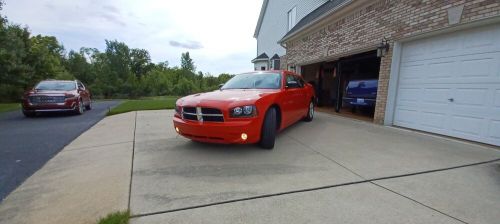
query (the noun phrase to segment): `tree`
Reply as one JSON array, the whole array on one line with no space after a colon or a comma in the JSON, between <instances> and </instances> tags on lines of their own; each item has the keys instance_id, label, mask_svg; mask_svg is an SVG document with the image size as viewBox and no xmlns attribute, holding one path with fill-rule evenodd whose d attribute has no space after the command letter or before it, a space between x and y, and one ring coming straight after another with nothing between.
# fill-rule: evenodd
<instances>
[{"instance_id":1,"label":"tree","mask_svg":"<svg viewBox=\"0 0 500 224\"><path fill-rule=\"evenodd\" d=\"M88 62L83 50L82 48L80 52L76 52L72 50L68 53L67 59L65 61L65 66L69 73L74 75L77 79L85 83L93 83L95 79L95 74L92 70L91 64Z\"/></svg>"},{"instance_id":2,"label":"tree","mask_svg":"<svg viewBox=\"0 0 500 224\"><path fill-rule=\"evenodd\" d=\"M44 79L53 78L61 74L66 73L65 69L63 65L64 47L60 45L56 38L52 36L46 36L38 35L30 38L30 45L27 57L27 63L32 66L33 70L28 74L29 81L30 79L29 86L33 85L37 82Z\"/></svg>"},{"instance_id":3,"label":"tree","mask_svg":"<svg viewBox=\"0 0 500 224\"><path fill-rule=\"evenodd\" d=\"M151 59L148 51L143 49L132 49L130 55L130 61L131 59L130 66L132 71L138 79L146 74L152 69L154 65L151 63Z\"/></svg>"},{"instance_id":4,"label":"tree","mask_svg":"<svg viewBox=\"0 0 500 224\"><path fill-rule=\"evenodd\" d=\"M189 71L194 73L196 69L196 68L193 61L190 56L189 52L185 52L187 53L182 53L181 58L181 68L184 70Z\"/></svg>"}]
</instances>

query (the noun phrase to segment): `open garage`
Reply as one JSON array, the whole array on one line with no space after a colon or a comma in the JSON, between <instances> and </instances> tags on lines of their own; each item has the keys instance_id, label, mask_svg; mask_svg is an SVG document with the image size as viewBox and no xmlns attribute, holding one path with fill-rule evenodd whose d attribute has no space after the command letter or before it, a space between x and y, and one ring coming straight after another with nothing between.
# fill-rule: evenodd
<instances>
[{"instance_id":1,"label":"open garage","mask_svg":"<svg viewBox=\"0 0 500 224\"><path fill-rule=\"evenodd\" d=\"M317 102L318 110L367 121L373 121L373 118L378 85L378 79L380 64L380 58L375 50L362 53L356 54L328 61L301 66L301 73L306 81L314 86L317 98Z\"/></svg>"}]
</instances>

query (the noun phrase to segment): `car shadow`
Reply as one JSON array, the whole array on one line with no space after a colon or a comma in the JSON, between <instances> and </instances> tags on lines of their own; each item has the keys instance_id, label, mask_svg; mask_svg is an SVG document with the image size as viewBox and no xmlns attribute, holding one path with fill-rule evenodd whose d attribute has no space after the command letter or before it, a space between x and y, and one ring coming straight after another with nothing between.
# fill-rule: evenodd
<instances>
[{"instance_id":1,"label":"car shadow","mask_svg":"<svg viewBox=\"0 0 500 224\"><path fill-rule=\"evenodd\" d=\"M43 118L48 118L65 117L69 117L76 116L77 114L73 112L37 112L36 116L30 117L25 117L30 119Z\"/></svg>"}]
</instances>

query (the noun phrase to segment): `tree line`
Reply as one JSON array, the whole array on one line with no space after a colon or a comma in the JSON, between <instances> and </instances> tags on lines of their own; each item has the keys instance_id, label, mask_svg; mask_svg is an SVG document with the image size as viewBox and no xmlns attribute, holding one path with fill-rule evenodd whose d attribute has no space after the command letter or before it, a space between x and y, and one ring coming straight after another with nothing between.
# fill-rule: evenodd
<instances>
[{"instance_id":1,"label":"tree line","mask_svg":"<svg viewBox=\"0 0 500 224\"><path fill-rule=\"evenodd\" d=\"M209 74L205 74L200 71L196 73L196 67L188 52L181 54L181 67L170 67L168 62L153 63L147 50L128 47L125 43L114 40L105 40L106 46L104 52L94 48L82 47L79 51L71 50L67 52L62 44L53 36L32 35L27 27L23 27L17 24L10 23L6 18L0 14L0 102L16 102L25 90L30 88L42 79L64 79L69 80L78 79L90 88L94 98L134 98L148 96L173 95L179 96L217 89L219 85L230 79L233 75L221 74L216 77ZM4 2L0 0L0 13Z\"/></svg>"}]
</instances>

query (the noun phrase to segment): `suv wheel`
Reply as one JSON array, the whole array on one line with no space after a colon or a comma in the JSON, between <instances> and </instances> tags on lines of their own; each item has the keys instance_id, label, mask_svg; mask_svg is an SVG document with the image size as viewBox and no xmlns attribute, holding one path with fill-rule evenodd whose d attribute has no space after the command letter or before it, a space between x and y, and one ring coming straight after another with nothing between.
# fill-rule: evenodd
<instances>
[{"instance_id":1,"label":"suv wheel","mask_svg":"<svg viewBox=\"0 0 500 224\"><path fill-rule=\"evenodd\" d=\"M260 146L263 148L268 149L272 149L274 148L276 133L276 124L277 126L276 117L276 109L274 108L270 108L266 113L262 127L261 134Z\"/></svg>"}]
</instances>

